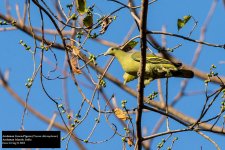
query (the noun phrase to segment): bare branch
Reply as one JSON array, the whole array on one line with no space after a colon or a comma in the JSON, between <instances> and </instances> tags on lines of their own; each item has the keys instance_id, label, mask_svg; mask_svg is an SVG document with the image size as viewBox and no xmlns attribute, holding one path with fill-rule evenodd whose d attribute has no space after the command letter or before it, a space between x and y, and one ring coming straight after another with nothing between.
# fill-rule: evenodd
<instances>
[{"instance_id":1,"label":"bare branch","mask_svg":"<svg viewBox=\"0 0 225 150\"><path fill-rule=\"evenodd\" d=\"M142 120L142 114L144 103L143 98L144 100L144 79L145 75L146 57L146 51L147 47L146 32L147 22L148 4L148 0L142 0L141 10L140 29L140 34L141 52L140 71L140 73L138 85L138 89L137 102L138 100L136 119L136 127L137 135L135 147L137 150L141 150L142 144L142 128L141 124Z\"/></svg>"}]
</instances>

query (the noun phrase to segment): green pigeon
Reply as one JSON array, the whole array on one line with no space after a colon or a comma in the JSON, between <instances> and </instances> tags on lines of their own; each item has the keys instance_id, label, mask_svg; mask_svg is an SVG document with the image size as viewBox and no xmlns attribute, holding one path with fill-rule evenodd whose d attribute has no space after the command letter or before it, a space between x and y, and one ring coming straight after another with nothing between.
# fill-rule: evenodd
<instances>
[{"instance_id":1,"label":"green pigeon","mask_svg":"<svg viewBox=\"0 0 225 150\"><path fill-rule=\"evenodd\" d=\"M182 69L182 64L180 63L173 63L170 61L166 59L157 56L153 54L147 53L146 56L146 64L144 84L146 85L148 84L155 79L162 78L176 77L187 78L191 78L195 75L194 74L191 70L188 70ZM106 55L111 55L116 57L121 65L124 71L125 72L123 76L124 80L124 84L138 78L139 71L140 69L140 65L141 53L136 51L126 51L120 47L111 47L103 54Z\"/></svg>"}]
</instances>

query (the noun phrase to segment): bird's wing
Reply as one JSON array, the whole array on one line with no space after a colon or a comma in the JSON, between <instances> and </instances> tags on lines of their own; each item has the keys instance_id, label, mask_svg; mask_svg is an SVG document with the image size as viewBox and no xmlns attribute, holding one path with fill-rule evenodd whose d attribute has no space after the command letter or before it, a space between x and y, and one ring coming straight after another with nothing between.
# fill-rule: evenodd
<instances>
[{"instance_id":1,"label":"bird's wing","mask_svg":"<svg viewBox=\"0 0 225 150\"><path fill-rule=\"evenodd\" d=\"M133 49L133 48L139 43L133 40L131 41L129 41L125 43L125 44L120 47L123 51L127 52Z\"/></svg>"},{"instance_id":2,"label":"bird's wing","mask_svg":"<svg viewBox=\"0 0 225 150\"><path fill-rule=\"evenodd\" d=\"M146 63L159 64L172 64L169 60L159 57L155 55L151 54L147 53L149 54L146 54ZM132 59L136 61L140 62L141 57L141 53L139 52L134 52L131 56Z\"/></svg>"}]
</instances>

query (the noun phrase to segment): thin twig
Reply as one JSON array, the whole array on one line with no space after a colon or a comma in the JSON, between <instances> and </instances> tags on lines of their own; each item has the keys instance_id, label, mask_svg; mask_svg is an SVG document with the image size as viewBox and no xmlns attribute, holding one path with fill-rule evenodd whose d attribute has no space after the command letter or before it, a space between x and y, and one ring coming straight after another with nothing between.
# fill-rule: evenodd
<instances>
[{"instance_id":1,"label":"thin twig","mask_svg":"<svg viewBox=\"0 0 225 150\"><path fill-rule=\"evenodd\" d=\"M49 124L48 128L45 130L50 131L53 126L54 123L57 116L56 112L55 114L54 112L53 115Z\"/></svg>"},{"instance_id":2,"label":"thin twig","mask_svg":"<svg viewBox=\"0 0 225 150\"><path fill-rule=\"evenodd\" d=\"M214 145L217 150L221 150L218 144L208 136L206 135L201 132L196 132L199 134L203 137L209 141Z\"/></svg>"},{"instance_id":3,"label":"thin twig","mask_svg":"<svg viewBox=\"0 0 225 150\"><path fill-rule=\"evenodd\" d=\"M165 111L166 109L166 114L168 114L168 80L170 79L166 78L166 103L165 108L166 106ZM170 130L169 125L169 119L167 115L166 119L166 123L167 131L169 131Z\"/></svg>"},{"instance_id":4,"label":"thin twig","mask_svg":"<svg viewBox=\"0 0 225 150\"><path fill-rule=\"evenodd\" d=\"M205 42L206 41L197 40L184 36L177 34L167 32L157 31L148 31L147 34L162 34L174 37L176 37L189 41L197 43L202 44L209 46L221 48L225 49L225 44L217 44Z\"/></svg>"}]
</instances>

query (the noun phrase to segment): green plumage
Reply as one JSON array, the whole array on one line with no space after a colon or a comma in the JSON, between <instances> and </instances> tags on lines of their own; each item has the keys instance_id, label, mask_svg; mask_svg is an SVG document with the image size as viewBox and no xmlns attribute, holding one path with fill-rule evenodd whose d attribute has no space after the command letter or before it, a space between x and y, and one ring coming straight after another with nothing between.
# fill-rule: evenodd
<instances>
[{"instance_id":1,"label":"green plumage","mask_svg":"<svg viewBox=\"0 0 225 150\"><path fill-rule=\"evenodd\" d=\"M145 85L149 84L152 80L160 78L179 77L188 78L192 78L194 75L192 71L188 70L180 69L181 65L180 63L174 64L169 61L169 60L156 56L152 54L147 54L146 56L145 81L144 80ZM124 80L124 84L138 78L138 74L140 65L141 53L139 52L135 52L129 51L131 52L126 52L121 49L117 47L112 47L108 49L108 51L104 54L107 55L112 55L116 57L120 63L125 73L123 76Z\"/></svg>"}]
</instances>

